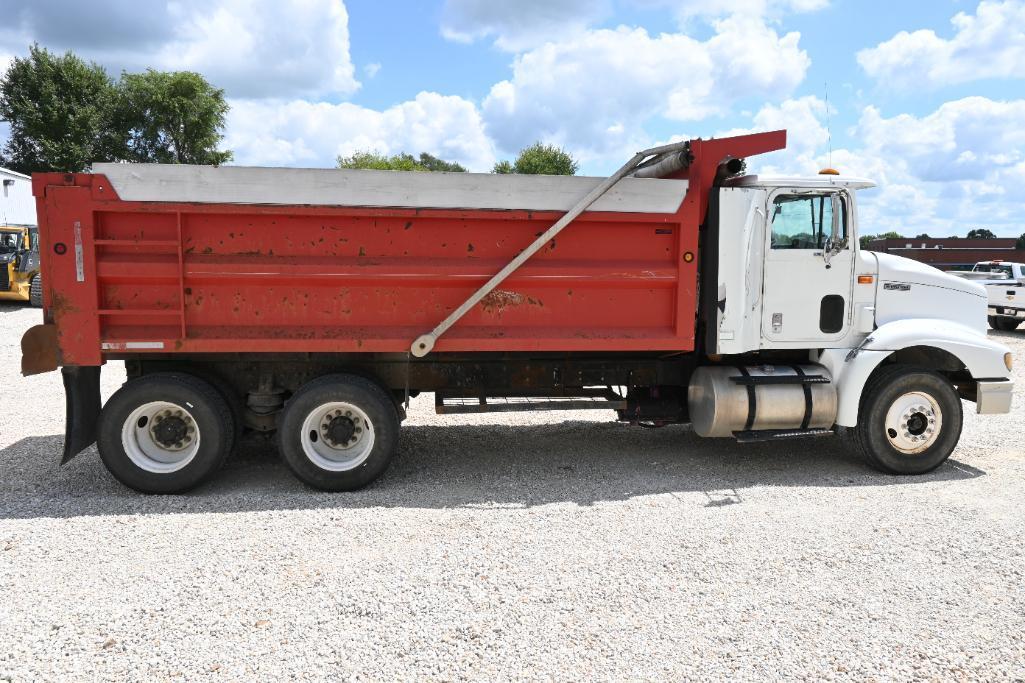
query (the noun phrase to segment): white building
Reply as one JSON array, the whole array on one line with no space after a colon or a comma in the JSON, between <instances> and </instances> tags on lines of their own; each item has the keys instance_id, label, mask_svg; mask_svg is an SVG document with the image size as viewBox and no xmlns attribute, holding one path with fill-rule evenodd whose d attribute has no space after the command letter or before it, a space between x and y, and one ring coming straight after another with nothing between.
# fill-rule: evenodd
<instances>
[{"instance_id":1,"label":"white building","mask_svg":"<svg viewBox=\"0 0 1025 683\"><path fill-rule=\"evenodd\" d=\"M31 177L0 167L0 221L0 225L37 225L36 208L35 200L32 194Z\"/></svg>"}]
</instances>

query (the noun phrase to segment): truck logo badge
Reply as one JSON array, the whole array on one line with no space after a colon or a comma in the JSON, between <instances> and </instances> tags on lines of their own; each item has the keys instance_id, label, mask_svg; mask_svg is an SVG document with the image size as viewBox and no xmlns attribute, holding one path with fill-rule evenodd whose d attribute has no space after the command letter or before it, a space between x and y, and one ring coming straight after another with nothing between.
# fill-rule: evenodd
<instances>
[{"instance_id":1,"label":"truck logo badge","mask_svg":"<svg viewBox=\"0 0 1025 683\"><path fill-rule=\"evenodd\" d=\"M904 283L884 283L883 286L884 290L903 291L910 291L912 285Z\"/></svg>"}]
</instances>

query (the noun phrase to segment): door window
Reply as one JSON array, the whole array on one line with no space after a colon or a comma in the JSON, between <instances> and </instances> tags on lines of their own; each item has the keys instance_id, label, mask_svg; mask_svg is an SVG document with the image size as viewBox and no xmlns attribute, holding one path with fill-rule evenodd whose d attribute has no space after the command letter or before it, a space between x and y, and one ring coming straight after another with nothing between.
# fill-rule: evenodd
<instances>
[{"instance_id":1,"label":"door window","mask_svg":"<svg viewBox=\"0 0 1025 683\"><path fill-rule=\"evenodd\" d=\"M782 194L774 197L771 224L771 249L822 249L833 231L835 215L833 194L808 194L792 195ZM845 239L846 231L845 220L841 220L841 230L837 231L841 240Z\"/></svg>"}]
</instances>

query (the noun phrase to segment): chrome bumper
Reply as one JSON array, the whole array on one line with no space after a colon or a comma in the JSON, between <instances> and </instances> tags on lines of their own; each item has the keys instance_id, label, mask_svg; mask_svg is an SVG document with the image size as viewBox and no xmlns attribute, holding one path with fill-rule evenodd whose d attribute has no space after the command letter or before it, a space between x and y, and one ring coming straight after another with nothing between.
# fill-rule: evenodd
<instances>
[{"instance_id":1,"label":"chrome bumper","mask_svg":"<svg viewBox=\"0 0 1025 683\"><path fill-rule=\"evenodd\" d=\"M1014 382L1007 380L999 381L976 381L976 402L978 414L1001 414L1010 412Z\"/></svg>"}]
</instances>

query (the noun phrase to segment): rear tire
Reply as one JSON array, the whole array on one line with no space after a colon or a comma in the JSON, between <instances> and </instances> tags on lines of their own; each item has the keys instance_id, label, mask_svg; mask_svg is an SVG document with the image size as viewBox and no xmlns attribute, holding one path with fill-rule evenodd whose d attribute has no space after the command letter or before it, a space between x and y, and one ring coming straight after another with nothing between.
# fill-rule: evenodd
<instances>
[{"instance_id":1,"label":"rear tire","mask_svg":"<svg viewBox=\"0 0 1025 683\"><path fill-rule=\"evenodd\" d=\"M34 307L41 308L43 304L42 286L41 279L41 274L37 274L31 279L30 288L30 304Z\"/></svg>"},{"instance_id":2,"label":"rear tire","mask_svg":"<svg viewBox=\"0 0 1025 683\"><path fill-rule=\"evenodd\" d=\"M1015 318L1004 316L989 316L990 326L999 331L1012 331L1018 329L1021 321Z\"/></svg>"},{"instance_id":3,"label":"rear tire","mask_svg":"<svg viewBox=\"0 0 1025 683\"><path fill-rule=\"evenodd\" d=\"M956 446L961 433L963 416L960 398L949 380L934 371L906 365L890 365L879 369L870 379L865 389L859 412L858 425L850 436L855 447L874 468L891 474L910 475L928 473L945 462Z\"/></svg>"},{"instance_id":4,"label":"rear tire","mask_svg":"<svg viewBox=\"0 0 1025 683\"><path fill-rule=\"evenodd\" d=\"M200 484L220 468L234 441L234 419L222 395L207 382L183 373L156 373L131 380L115 393L103 408L99 418L97 443L102 461L113 476L127 486L143 493L164 494L184 492Z\"/></svg>"},{"instance_id":5,"label":"rear tire","mask_svg":"<svg viewBox=\"0 0 1025 683\"><path fill-rule=\"evenodd\" d=\"M300 480L313 487L328 491L349 491L359 489L371 483L385 471L398 448L399 416L393 401L385 390L377 384L363 377L346 374L336 374L318 378L307 383L290 398L281 414L278 430L279 450L287 465Z\"/></svg>"}]
</instances>

